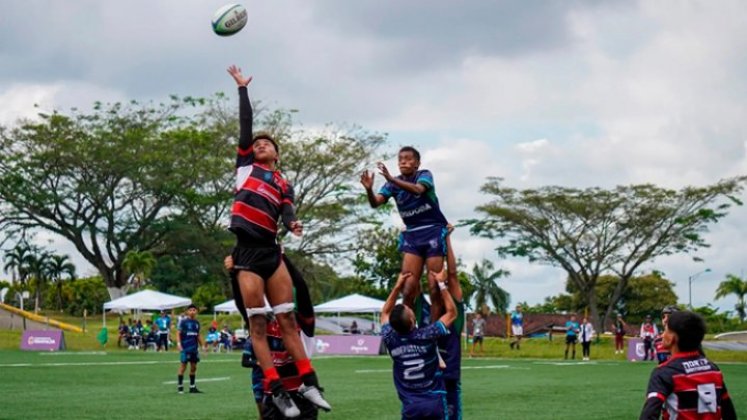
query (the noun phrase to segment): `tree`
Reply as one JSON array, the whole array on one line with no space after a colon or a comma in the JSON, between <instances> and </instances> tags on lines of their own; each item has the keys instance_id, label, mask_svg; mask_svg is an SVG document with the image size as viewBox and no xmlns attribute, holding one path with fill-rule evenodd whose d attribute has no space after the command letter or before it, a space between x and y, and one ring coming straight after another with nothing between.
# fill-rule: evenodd
<instances>
[{"instance_id":1,"label":"tree","mask_svg":"<svg viewBox=\"0 0 747 420\"><path fill-rule=\"evenodd\" d=\"M742 190L747 177L735 177L704 187L685 187L678 191L661 188L650 184L617 187L609 190L598 188L578 189L553 186L522 190L503 186L501 178L490 178L481 191L492 196L492 201L477 208L483 219L467 221L475 235L501 240L496 249L500 256L522 257L534 262L562 268L589 304L592 319L598 330L605 325L628 286L630 280L643 264L661 256L682 253L693 253L708 245L705 237L709 225L723 219L732 205L742 205L735 195ZM600 276L606 273L615 274L619 279L601 316L597 300L596 287Z\"/></svg>"},{"instance_id":2,"label":"tree","mask_svg":"<svg viewBox=\"0 0 747 420\"><path fill-rule=\"evenodd\" d=\"M156 259L151 251L145 251L131 250L126 255L122 264L124 270L131 275L131 283L136 290L138 290L147 283L146 282L150 277L152 271L156 264Z\"/></svg>"},{"instance_id":3,"label":"tree","mask_svg":"<svg viewBox=\"0 0 747 420\"><path fill-rule=\"evenodd\" d=\"M55 285L57 300L57 309L62 312L64 305L62 290L62 283L66 276L71 280L75 278L76 274L75 266L72 263L67 255L59 256L61 255L51 255L48 266L48 275L50 279Z\"/></svg>"},{"instance_id":4,"label":"tree","mask_svg":"<svg viewBox=\"0 0 747 420\"><path fill-rule=\"evenodd\" d=\"M200 194L200 187L230 165L230 149L221 138L200 125L201 121L194 113L194 109L205 101L173 98L169 104L141 105L134 101L129 104L96 104L90 114L73 110L68 116L55 111L52 115L40 114L37 121L22 121L12 128L0 127L0 224L0 228L11 232L43 229L57 234L70 241L81 255L99 270L113 298L121 296L127 279L122 263L128 252L135 249L150 250L158 244L166 232L155 228L159 222L179 213L172 205L181 199L185 201Z\"/></svg>"},{"instance_id":5,"label":"tree","mask_svg":"<svg viewBox=\"0 0 747 420\"><path fill-rule=\"evenodd\" d=\"M28 268L32 252L31 248L27 242L23 241L18 243L15 247L5 253L3 270L11 273L12 279L12 283L20 282L22 286L25 286L27 278L29 274L29 268Z\"/></svg>"},{"instance_id":6,"label":"tree","mask_svg":"<svg viewBox=\"0 0 747 420\"><path fill-rule=\"evenodd\" d=\"M492 303L492 309L497 313L506 313L510 300L510 294L497 284L497 280L510 274L508 271L502 269L494 270L494 266L492 262L488 260L484 260L479 264L475 263L469 276L473 289L470 299L474 298L475 306L476 310L483 310L483 308L489 307L488 302Z\"/></svg>"},{"instance_id":7,"label":"tree","mask_svg":"<svg viewBox=\"0 0 747 420\"><path fill-rule=\"evenodd\" d=\"M745 296L747 296L747 282L741 278L732 274L727 274L726 280L720 283L716 292L715 299L720 299L735 294L738 300L735 306L740 322L744 322L747 314L746 309Z\"/></svg>"},{"instance_id":8,"label":"tree","mask_svg":"<svg viewBox=\"0 0 747 420\"><path fill-rule=\"evenodd\" d=\"M29 262L28 269L32 276L32 286L34 287L35 305L34 310L37 314L41 306L42 300L41 302L42 291L49 279L51 253L42 250L37 247L32 247L32 252Z\"/></svg>"},{"instance_id":9,"label":"tree","mask_svg":"<svg viewBox=\"0 0 747 420\"><path fill-rule=\"evenodd\" d=\"M353 264L355 275L370 285L376 290L376 296L386 298L389 292L394 285L401 271L402 255L399 251L398 240L401 231L395 227L386 228L378 226L360 233L360 242L368 245L357 252Z\"/></svg>"}]
</instances>

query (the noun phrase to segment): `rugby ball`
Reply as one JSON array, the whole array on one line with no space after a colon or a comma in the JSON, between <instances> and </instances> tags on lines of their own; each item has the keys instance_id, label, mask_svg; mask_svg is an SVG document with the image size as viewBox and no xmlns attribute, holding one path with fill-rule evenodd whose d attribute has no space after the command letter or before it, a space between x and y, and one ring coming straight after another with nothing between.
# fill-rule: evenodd
<instances>
[{"instance_id":1,"label":"rugby ball","mask_svg":"<svg viewBox=\"0 0 747 420\"><path fill-rule=\"evenodd\" d=\"M228 4L217 10L212 20L212 26L213 30L217 35L224 36L233 35L242 29L247 24L247 11L242 5L236 4Z\"/></svg>"}]
</instances>

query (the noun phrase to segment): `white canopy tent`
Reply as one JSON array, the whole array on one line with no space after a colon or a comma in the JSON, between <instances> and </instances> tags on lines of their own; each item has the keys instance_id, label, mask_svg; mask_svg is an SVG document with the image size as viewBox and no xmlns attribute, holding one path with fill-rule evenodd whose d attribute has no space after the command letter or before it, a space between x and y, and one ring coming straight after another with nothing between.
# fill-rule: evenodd
<instances>
[{"instance_id":1,"label":"white canopy tent","mask_svg":"<svg viewBox=\"0 0 747 420\"><path fill-rule=\"evenodd\" d=\"M214 314L217 314L219 312L223 312L231 314L237 313L239 312L234 299L231 299L215 306L214 307ZM272 310L266 298L265 300L265 310L270 313Z\"/></svg>"},{"instance_id":2,"label":"white canopy tent","mask_svg":"<svg viewBox=\"0 0 747 420\"><path fill-rule=\"evenodd\" d=\"M104 328L106 325L106 310L118 311L135 310L164 310L187 306L192 303L191 299L150 290L145 290L116 299L108 302L103 305L103 320Z\"/></svg>"},{"instance_id":3,"label":"white canopy tent","mask_svg":"<svg viewBox=\"0 0 747 420\"><path fill-rule=\"evenodd\" d=\"M314 306L315 313L336 313L339 324L340 313L373 313L373 320L375 325L379 324L378 314L380 313L385 301L358 294L352 294L347 296Z\"/></svg>"}]
</instances>

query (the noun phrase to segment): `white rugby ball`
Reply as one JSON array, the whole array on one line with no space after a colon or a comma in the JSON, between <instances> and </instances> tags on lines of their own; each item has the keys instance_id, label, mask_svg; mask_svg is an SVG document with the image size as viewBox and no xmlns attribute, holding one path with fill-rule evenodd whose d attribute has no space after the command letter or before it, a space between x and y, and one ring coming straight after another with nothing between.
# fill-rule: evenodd
<instances>
[{"instance_id":1,"label":"white rugby ball","mask_svg":"<svg viewBox=\"0 0 747 420\"><path fill-rule=\"evenodd\" d=\"M217 35L224 36L233 35L242 29L247 24L247 11L241 4L228 4L217 10L212 20L212 28Z\"/></svg>"}]
</instances>

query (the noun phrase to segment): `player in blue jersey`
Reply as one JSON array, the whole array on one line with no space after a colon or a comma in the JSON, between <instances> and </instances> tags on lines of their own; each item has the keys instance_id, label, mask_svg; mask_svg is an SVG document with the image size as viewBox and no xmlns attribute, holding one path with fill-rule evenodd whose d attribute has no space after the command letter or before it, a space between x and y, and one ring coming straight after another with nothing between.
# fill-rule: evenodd
<instances>
[{"instance_id":1,"label":"player in blue jersey","mask_svg":"<svg viewBox=\"0 0 747 420\"><path fill-rule=\"evenodd\" d=\"M155 322L157 326L157 349L159 352L162 348L164 351L168 351L169 338L169 334L171 326L171 318L167 315L165 311L161 311L160 315Z\"/></svg>"},{"instance_id":2,"label":"player in blue jersey","mask_svg":"<svg viewBox=\"0 0 747 420\"><path fill-rule=\"evenodd\" d=\"M403 291L403 303L413 309L415 300L420 292L420 280L425 264L429 273L428 277L431 300L435 314L441 313L442 307L434 275L442 270L446 251L447 221L440 209L431 172L427 170L420 170L420 154L415 148L407 146L400 149L398 156L399 176L392 176L384 164L378 162L378 169L387 182L378 193L374 193L373 188L374 173L367 171L363 172L360 180L366 191L370 206L376 208L386 203L390 198L394 198L400 215L406 227L405 231L401 234L399 251L403 253L402 273L412 273Z\"/></svg>"},{"instance_id":3,"label":"player in blue jersey","mask_svg":"<svg viewBox=\"0 0 747 420\"><path fill-rule=\"evenodd\" d=\"M461 381L461 337L464 326L464 309L463 294L458 277L456 260L449 235L446 239L447 243L447 287L450 295L453 300L457 310L456 320L448 327L450 334L438 339L438 349L445 366L443 370L443 375L446 392L448 419L462 420ZM449 225L450 232L453 229Z\"/></svg>"},{"instance_id":4,"label":"player in blue jersey","mask_svg":"<svg viewBox=\"0 0 747 420\"><path fill-rule=\"evenodd\" d=\"M199 347L203 344L200 335L200 323L196 320L197 308L194 304L190 304L187 310L187 318L180 323L179 330L177 336L177 346L180 351L180 366L178 370L178 391L181 395L184 391L183 386L183 376L188 362L190 365L190 393L202 393L197 389L195 381L197 366L199 362Z\"/></svg>"},{"instance_id":5,"label":"player in blue jersey","mask_svg":"<svg viewBox=\"0 0 747 420\"><path fill-rule=\"evenodd\" d=\"M514 340L510 342L511 349L517 348L515 349L520 350L520 342L523 335L523 315L521 305L517 305L514 312L513 310L510 316L512 335L514 336Z\"/></svg>"},{"instance_id":6,"label":"player in blue jersey","mask_svg":"<svg viewBox=\"0 0 747 420\"><path fill-rule=\"evenodd\" d=\"M434 276L447 312L436 321L425 327L416 328L416 316L411 308L403 304L395 304L406 282L412 280L412 273L401 273L382 310L381 320L383 340L393 361L393 373L394 381L402 406L401 413L403 419L447 419L446 392L442 372L439 367L437 339L449 335L449 328L457 317L457 310L446 284L447 271L443 269Z\"/></svg>"},{"instance_id":7,"label":"player in blue jersey","mask_svg":"<svg viewBox=\"0 0 747 420\"><path fill-rule=\"evenodd\" d=\"M576 349L576 345L578 338L578 334L580 330L579 324L576 320L576 316L572 314L570 320L566 322L565 326L566 330L566 338L565 359L568 359L569 348L573 347L572 348L572 359L575 359Z\"/></svg>"}]
</instances>

